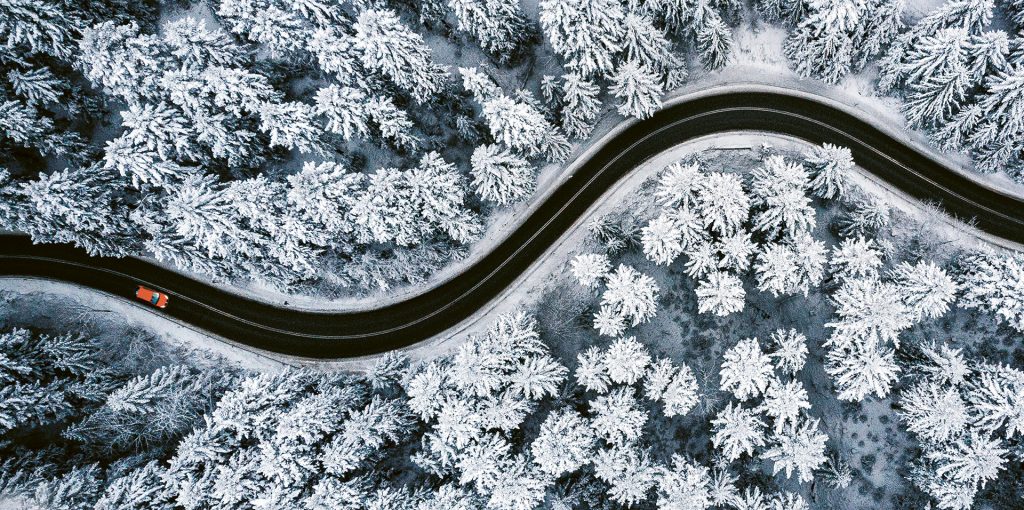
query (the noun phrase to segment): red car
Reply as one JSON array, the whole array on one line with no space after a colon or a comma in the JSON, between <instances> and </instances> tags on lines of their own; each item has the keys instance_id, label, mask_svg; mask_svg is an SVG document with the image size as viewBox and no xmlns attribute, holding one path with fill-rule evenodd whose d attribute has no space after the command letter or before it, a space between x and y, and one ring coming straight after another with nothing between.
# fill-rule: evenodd
<instances>
[{"instance_id":1,"label":"red car","mask_svg":"<svg viewBox=\"0 0 1024 510\"><path fill-rule=\"evenodd\" d=\"M140 285L137 289L136 293L136 297L153 305L161 309L166 308L169 299L167 294L158 292Z\"/></svg>"}]
</instances>

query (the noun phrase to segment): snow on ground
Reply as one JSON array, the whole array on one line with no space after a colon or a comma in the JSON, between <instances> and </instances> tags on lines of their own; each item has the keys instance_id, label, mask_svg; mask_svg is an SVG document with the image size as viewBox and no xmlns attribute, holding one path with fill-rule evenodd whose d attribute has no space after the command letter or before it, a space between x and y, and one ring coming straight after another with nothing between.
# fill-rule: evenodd
<instances>
[{"instance_id":1,"label":"snow on ground","mask_svg":"<svg viewBox=\"0 0 1024 510\"><path fill-rule=\"evenodd\" d=\"M704 137L675 147L645 162L610 190L553 245L514 283L499 296L453 330L406 349L413 359L425 359L452 350L469 334L482 333L497 315L520 308L537 309L538 313L573 313L572 309L594 297L574 285L565 285L569 259L592 248L585 226L593 219L620 211L630 211L646 222L643 211L653 211L653 202L644 187L664 166L679 159L712 149L740 154L767 143L781 150L796 153L809 145L797 140L766 133L731 133L726 135ZM203 349L208 348L229 360L250 368L276 368L283 364L310 366L326 369L365 370L375 357L331 362L303 360L275 354L257 352L222 338L209 335L162 315L157 311L123 299L73 285L42 280L2 278L0 282L0 291L34 293L40 295L40 307L64 306L69 300L84 309L96 310L100 314L111 313L111 327L138 326L158 332L165 341L181 343ZM916 202L900 198L899 194L872 180L867 172L860 171L854 181L872 193L882 193L901 210L914 215L924 212ZM953 222L943 225L947 232L956 233L971 243L977 242L970 231ZM568 354L579 346L564 344L553 348ZM698 334L714 338L722 334L710 328ZM673 328L671 336L679 339L690 332ZM655 332L653 336L666 335L666 332ZM542 301L552 306L538 306ZM552 300L552 295L559 295L560 299Z\"/></svg>"}]
</instances>

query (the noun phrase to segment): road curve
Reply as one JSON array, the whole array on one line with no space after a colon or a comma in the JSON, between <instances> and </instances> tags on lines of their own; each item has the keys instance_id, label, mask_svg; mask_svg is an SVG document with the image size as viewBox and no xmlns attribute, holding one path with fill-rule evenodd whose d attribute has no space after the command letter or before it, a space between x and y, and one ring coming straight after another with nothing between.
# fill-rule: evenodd
<instances>
[{"instance_id":1,"label":"road curve","mask_svg":"<svg viewBox=\"0 0 1024 510\"><path fill-rule=\"evenodd\" d=\"M675 145L702 136L737 130L765 131L792 136L813 143L829 142L849 147L858 165L915 198L940 202L951 213L962 218L975 217L979 228L993 235L1024 244L1024 201L981 185L853 115L810 97L777 91L718 92L667 107L649 119L629 125L592 154L506 239L458 276L419 295L377 309L353 312L322 312L294 310L249 299L139 259L90 258L81 250L61 245L32 245L26 236L9 235L0 237L0 275L34 276L70 282L131 299L139 282L172 295L166 314L199 328L261 350L314 359L336 359L367 355L412 345L450 329L498 296L618 180L646 160Z\"/></svg>"}]
</instances>

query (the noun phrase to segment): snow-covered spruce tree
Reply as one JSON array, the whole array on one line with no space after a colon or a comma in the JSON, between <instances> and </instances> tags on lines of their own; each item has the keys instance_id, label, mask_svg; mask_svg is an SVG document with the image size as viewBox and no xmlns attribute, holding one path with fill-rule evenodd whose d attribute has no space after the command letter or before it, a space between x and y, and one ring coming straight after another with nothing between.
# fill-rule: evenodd
<instances>
[{"instance_id":1,"label":"snow-covered spruce tree","mask_svg":"<svg viewBox=\"0 0 1024 510\"><path fill-rule=\"evenodd\" d=\"M807 15L797 26L786 41L785 46L786 55L794 65L798 73L803 76L819 78L827 83L834 84L851 71L855 49L853 45L852 34L856 28L864 11L864 2L819 0L808 2L809 9Z\"/></svg>"},{"instance_id":2,"label":"snow-covered spruce tree","mask_svg":"<svg viewBox=\"0 0 1024 510\"><path fill-rule=\"evenodd\" d=\"M661 97L663 89L656 76L645 66L632 61L627 61L620 65L611 79L610 92L622 101L618 107L619 113L625 116L630 116L642 119L648 118L661 107Z\"/></svg>"},{"instance_id":3,"label":"snow-covered spruce tree","mask_svg":"<svg viewBox=\"0 0 1024 510\"><path fill-rule=\"evenodd\" d=\"M806 169L800 164L787 162L782 156L772 155L767 158L762 165L752 172L750 189L751 203L755 210L753 221L754 229L772 238L784 235L794 236L799 233L812 230L815 224L815 213L806 194L809 187L809 179Z\"/></svg>"},{"instance_id":4,"label":"snow-covered spruce tree","mask_svg":"<svg viewBox=\"0 0 1024 510\"><path fill-rule=\"evenodd\" d=\"M91 255L121 257L138 252L137 233L114 191L120 182L117 176L97 165L73 170L56 171L49 174L41 174L38 178L22 183L16 192L25 205L25 209L17 211L19 216L16 227L20 230L31 235L34 243L72 243L86 250Z\"/></svg>"},{"instance_id":5,"label":"snow-covered spruce tree","mask_svg":"<svg viewBox=\"0 0 1024 510\"><path fill-rule=\"evenodd\" d=\"M601 109L601 103L599 99L600 87L577 73L571 72L563 75L561 84L559 85L561 106L560 115L562 128L569 137L577 139L585 139L590 133Z\"/></svg>"},{"instance_id":6,"label":"snow-covered spruce tree","mask_svg":"<svg viewBox=\"0 0 1024 510\"><path fill-rule=\"evenodd\" d=\"M527 157L537 157L542 155L550 161L560 161L568 156L568 143L563 135L550 123L536 106L535 102L520 100L504 94L501 90L491 79L475 68L460 68L465 88L470 91L481 106L481 112L495 141Z\"/></svg>"},{"instance_id":7,"label":"snow-covered spruce tree","mask_svg":"<svg viewBox=\"0 0 1024 510\"><path fill-rule=\"evenodd\" d=\"M506 64L520 54L531 35L529 24L518 3L495 0L449 0L448 3L457 18L459 29L470 34L479 41L481 46L489 55Z\"/></svg>"},{"instance_id":8,"label":"snow-covered spruce tree","mask_svg":"<svg viewBox=\"0 0 1024 510\"><path fill-rule=\"evenodd\" d=\"M324 126L327 131L342 135L347 140L351 140L369 135L369 117L366 107L368 98L366 93L356 88L339 86L334 83L318 90L315 96L315 108L316 114L324 118Z\"/></svg>"},{"instance_id":9,"label":"snow-covered spruce tree","mask_svg":"<svg viewBox=\"0 0 1024 510\"><path fill-rule=\"evenodd\" d=\"M738 400L744 401L761 396L768 387L773 376L773 369L770 358L762 351L756 338L749 338L740 341L724 353L720 375L721 379L721 388L732 393Z\"/></svg>"},{"instance_id":10,"label":"snow-covered spruce tree","mask_svg":"<svg viewBox=\"0 0 1024 510\"><path fill-rule=\"evenodd\" d=\"M364 175L350 171L342 164L325 162L321 163L305 162L301 171L288 177L286 195L288 206L299 213L300 217L310 228L323 234L326 238L329 245L342 248L347 247L351 242L354 226L348 217L355 204L365 179Z\"/></svg>"},{"instance_id":11,"label":"snow-covered spruce tree","mask_svg":"<svg viewBox=\"0 0 1024 510\"><path fill-rule=\"evenodd\" d=\"M754 451L765 444L764 423L752 410L730 403L712 420L713 430L712 442L726 460L731 461L737 460L744 454L753 455Z\"/></svg>"},{"instance_id":12,"label":"snow-covered spruce tree","mask_svg":"<svg viewBox=\"0 0 1024 510\"><path fill-rule=\"evenodd\" d=\"M577 355L577 367L574 374L577 383L585 390L600 393L606 393L611 386L611 382L607 368L604 363L604 355L599 347L593 346L585 351Z\"/></svg>"},{"instance_id":13,"label":"snow-covered spruce tree","mask_svg":"<svg viewBox=\"0 0 1024 510\"><path fill-rule=\"evenodd\" d=\"M6 354L0 364L3 368L2 374L3 388L0 392L0 434L5 435L14 430L25 432L38 428L57 425L96 404L87 397L96 394L101 398L112 374L102 371L95 339L82 335L67 334L58 336L38 335L23 329L12 329L0 333L0 344Z\"/></svg>"},{"instance_id":14,"label":"snow-covered spruce tree","mask_svg":"<svg viewBox=\"0 0 1024 510\"><path fill-rule=\"evenodd\" d=\"M652 220L642 230L641 240L644 253L648 259L658 264L669 265L684 251L682 232L677 226L675 220L664 212L656 218Z\"/></svg>"},{"instance_id":15,"label":"snow-covered spruce tree","mask_svg":"<svg viewBox=\"0 0 1024 510\"><path fill-rule=\"evenodd\" d=\"M421 36L410 29L401 22L395 12L387 9L366 9L360 13L353 27L355 32L354 45L361 53L362 64L365 68L382 74L392 81L400 88L407 91L418 101L422 103L428 101L439 93L445 85L447 75L445 69L433 62L430 48L424 42Z\"/></svg>"},{"instance_id":16,"label":"snow-covered spruce tree","mask_svg":"<svg viewBox=\"0 0 1024 510\"><path fill-rule=\"evenodd\" d=\"M921 261L914 265L904 262L895 268L891 276L904 302L914 317L934 319L945 314L956 297L958 287L951 277L944 270L933 263Z\"/></svg>"},{"instance_id":17,"label":"snow-covered spruce tree","mask_svg":"<svg viewBox=\"0 0 1024 510\"><path fill-rule=\"evenodd\" d=\"M969 419L966 405L957 390L952 387L944 387L940 384L929 381L922 381L904 391L901 396L901 416L906 422L909 431L926 441L934 443L943 443L959 436L968 425Z\"/></svg>"},{"instance_id":18,"label":"snow-covered spruce tree","mask_svg":"<svg viewBox=\"0 0 1024 510\"><path fill-rule=\"evenodd\" d=\"M688 413L698 402L696 377L688 366L684 365L677 368L668 358L657 360L648 372L645 381L645 395L649 400L664 402L664 413L667 418Z\"/></svg>"},{"instance_id":19,"label":"snow-covered spruce tree","mask_svg":"<svg viewBox=\"0 0 1024 510\"><path fill-rule=\"evenodd\" d=\"M148 374L138 376L121 385L108 394L102 406L83 420L64 431L64 435L91 448L100 448L112 451L128 451L158 448L175 442L202 422L203 415L211 410L213 397L224 391L231 379L213 370L202 372L183 365L170 365L160 367Z\"/></svg>"},{"instance_id":20,"label":"snow-covered spruce tree","mask_svg":"<svg viewBox=\"0 0 1024 510\"><path fill-rule=\"evenodd\" d=\"M648 320L657 313L657 298L659 290L657 285L653 278L636 270L630 266L620 264L614 272L610 272L606 278L606 285L601 299L602 311L606 308L615 316L620 317L629 326L634 327Z\"/></svg>"},{"instance_id":21,"label":"snow-covered spruce tree","mask_svg":"<svg viewBox=\"0 0 1024 510\"><path fill-rule=\"evenodd\" d=\"M902 15L903 1L890 2L883 0L812 0L802 4L806 5L806 12L802 15L786 42L785 52L801 76L820 78L827 83L837 83L850 72L858 71L883 50L899 33L902 27ZM766 9L773 15L786 15L787 9L790 14L804 10L792 7L779 9L773 6Z\"/></svg>"},{"instance_id":22,"label":"snow-covered spruce tree","mask_svg":"<svg viewBox=\"0 0 1024 510\"><path fill-rule=\"evenodd\" d=\"M794 424L778 433L772 439L775 443L765 451L764 457L774 462L773 470L776 474L784 470L787 477L791 477L793 471L797 471L799 482L811 482L814 478L813 473L826 461L825 452L825 446L828 436L818 431L818 419L805 419L798 424Z\"/></svg>"},{"instance_id":23,"label":"snow-covered spruce tree","mask_svg":"<svg viewBox=\"0 0 1024 510\"><path fill-rule=\"evenodd\" d=\"M1004 322L1017 331L1024 331L1024 258L1019 255L999 255L987 253L977 253L965 257L959 263L961 273L958 279L963 292L960 302L962 306L979 309L993 314L999 321Z\"/></svg>"},{"instance_id":24,"label":"snow-covered spruce tree","mask_svg":"<svg viewBox=\"0 0 1024 510\"><path fill-rule=\"evenodd\" d=\"M472 184L481 198L502 205L507 205L527 198L534 189L534 169L526 159L496 145L481 145L475 149L470 160L471 166Z\"/></svg>"},{"instance_id":25,"label":"snow-covered spruce tree","mask_svg":"<svg viewBox=\"0 0 1024 510\"><path fill-rule=\"evenodd\" d=\"M842 240L838 246L834 246L829 263L832 275L839 280L876 277L882 264L881 255L874 241L863 237L851 237Z\"/></svg>"},{"instance_id":26,"label":"snow-covered spruce tree","mask_svg":"<svg viewBox=\"0 0 1024 510\"><path fill-rule=\"evenodd\" d=\"M749 269L751 257L756 250L756 246L753 242L749 233L742 231L724 237L714 244L715 248L721 257L718 265L720 269L736 272L738 274L743 274Z\"/></svg>"},{"instance_id":27,"label":"snow-covered spruce tree","mask_svg":"<svg viewBox=\"0 0 1024 510\"><path fill-rule=\"evenodd\" d=\"M804 154L804 163L810 171L811 177L810 186L816 196L830 200L834 199L839 200L846 196L849 186L849 173L853 172L854 164L851 152L848 148L826 143L820 146L816 146Z\"/></svg>"},{"instance_id":28,"label":"snow-covered spruce tree","mask_svg":"<svg viewBox=\"0 0 1024 510\"><path fill-rule=\"evenodd\" d=\"M380 243L393 242L401 246L411 246L419 244L437 234L444 234L456 242L465 243L474 239L479 235L481 228L478 217L465 206L466 187L461 176L453 165L444 161L437 153L428 153L420 161L418 166L409 170L381 169L369 177L367 188L352 209L352 219L357 226L356 233L358 241L365 243L375 242Z\"/></svg>"},{"instance_id":29,"label":"snow-covered spruce tree","mask_svg":"<svg viewBox=\"0 0 1024 510\"><path fill-rule=\"evenodd\" d=\"M300 102L286 101L287 102L265 103L260 107L259 112L261 130L269 134L271 147L294 148L303 154L312 153L323 154L325 150L318 136L321 131L314 121L314 110L312 106Z\"/></svg>"},{"instance_id":30,"label":"snow-covered spruce tree","mask_svg":"<svg viewBox=\"0 0 1024 510\"><path fill-rule=\"evenodd\" d=\"M650 74L665 76L671 71L682 65L672 51L672 45L663 32L655 27L654 20L650 17L632 12L628 12L623 20L622 49L622 60L626 62L633 62L639 67L649 70Z\"/></svg>"},{"instance_id":31,"label":"snow-covered spruce tree","mask_svg":"<svg viewBox=\"0 0 1024 510\"><path fill-rule=\"evenodd\" d=\"M700 313L710 313L720 316L725 316L742 310L745 302L745 292L742 285L742 281L737 277L729 273L721 271L711 271L706 280L700 281L695 291L698 301L698 309Z\"/></svg>"},{"instance_id":32,"label":"snow-covered spruce tree","mask_svg":"<svg viewBox=\"0 0 1024 510\"><path fill-rule=\"evenodd\" d=\"M609 485L608 495L609 499L627 507L645 501L657 482L658 470L651 460L649 452L635 445L621 446L617 445L609 449L600 450L594 461L595 476Z\"/></svg>"},{"instance_id":33,"label":"snow-covered spruce tree","mask_svg":"<svg viewBox=\"0 0 1024 510\"><path fill-rule=\"evenodd\" d=\"M266 77L250 70L248 53L220 29L210 29L189 17L163 25L161 35L144 34L136 24L101 23L84 30L80 44L84 73L94 84L129 103L124 116L126 131L108 144L106 163L140 184L152 182L161 185L179 178L189 166L212 164L251 168L261 165L268 150L257 133L263 127L277 144L308 151L315 146L320 130L312 127L306 106L299 103L280 104L283 96L272 87ZM288 129L287 122L296 122L296 127Z\"/></svg>"},{"instance_id":34,"label":"snow-covered spruce tree","mask_svg":"<svg viewBox=\"0 0 1024 510\"><path fill-rule=\"evenodd\" d=\"M701 61L705 68L709 70L714 70L725 66L731 53L733 44L731 29L720 16L712 11L705 14L705 20L696 33L697 46Z\"/></svg>"},{"instance_id":35,"label":"snow-covered spruce tree","mask_svg":"<svg viewBox=\"0 0 1024 510\"><path fill-rule=\"evenodd\" d=\"M606 77L610 75L616 67L615 59L622 49L621 41L625 30L623 22L626 14L621 3L616 0L542 0L539 4L541 26L554 51L564 59L566 68L588 79Z\"/></svg>"}]
</instances>

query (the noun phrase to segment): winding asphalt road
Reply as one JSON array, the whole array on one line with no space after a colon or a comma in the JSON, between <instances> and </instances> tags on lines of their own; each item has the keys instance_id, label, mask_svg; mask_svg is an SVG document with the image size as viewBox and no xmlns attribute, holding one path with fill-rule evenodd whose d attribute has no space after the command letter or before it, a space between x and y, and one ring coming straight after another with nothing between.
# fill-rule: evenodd
<instances>
[{"instance_id":1,"label":"winding asphalt road","mask_svg":"<svg viewBox=\"0 0 1024 510\"><path fill-rule=\"evenodd\" d=\"M367 355L408 346L450 329L498 296L618 180L646 160L675 145L702 136L730 131L755 130L789 135L813 143L829 142L849 147L860 166L915 198L940 202L951 213L962 218L977 218L977 227L993 235L1024 244L1024 202L981 185L850 114L813 99L780 92L723 92L670 106L648 119L629 126L581 163L574 172L517 230L460 275L426 293L374 310L345 313L299 311L259 302L209 285L139 259L90 258L81 250L59 245L34 245L24 236L0 236L0 275L34 276L76 283L132 300L138 283L169 293L171 298L166 314L201 329L259 349L305 358L334 359Z\"/></svg>"}]
</instances>

